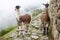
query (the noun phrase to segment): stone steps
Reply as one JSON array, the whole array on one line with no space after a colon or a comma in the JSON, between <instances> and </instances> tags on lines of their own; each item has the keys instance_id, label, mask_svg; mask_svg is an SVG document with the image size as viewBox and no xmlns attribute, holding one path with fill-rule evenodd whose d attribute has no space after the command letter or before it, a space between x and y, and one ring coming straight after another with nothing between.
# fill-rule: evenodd
<instances>
[{"instance_id":1,"label":"stone steps","mask_svg":"<svg viewBox=\"0 0 60 40\"><path fill-rule=\"evenodd\" d=\"M17 34L17 32L12 33L11 37L12 35L12 39L10 37L11 40L14 39L12 40L48 40L48 37L43 35L43 30L39 30L42 29L41 26L40 16L38 15L39 16L35 17L36 18L32 20L29 26L30 26L29 29L29 33L31 33L26 35L25 33L24 35L22 34L21 33L22 37L21 36L17 37L18 32Z\"/></svg>"}]
</instances>

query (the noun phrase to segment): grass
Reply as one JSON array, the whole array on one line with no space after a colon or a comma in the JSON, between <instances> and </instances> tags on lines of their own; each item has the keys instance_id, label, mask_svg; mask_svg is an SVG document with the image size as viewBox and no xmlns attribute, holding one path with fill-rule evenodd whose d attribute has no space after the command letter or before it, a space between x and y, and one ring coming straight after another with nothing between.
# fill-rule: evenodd
<instances>
[{"instance_id":1,"label":"grass","mask_svg":"<svg viewBox=\"0 0 60 40\"><path fill-rule=\"evenodd\" d=\"M2 40L7 40L13 32L15 32L17 28L15 27L10 27L12 28L8 28L2 31L3 35L2 33L2 37L1 35L0 38L4 39Z\"/></svg>"},{"instance_id":2,"label":"grass","mask_svg":"<svg viewBox=\"0 0 60 40\"><path fill-rule=\"evenodd\" d=\"M14 29L14 27L9 27L0 31L0 37L4 35Z\"/></svg>"},{"instance_id":3,"label":"grass","mask_svg":"<svg viewBox=\"0 0 60 40\"><path fill-rule=\"evenodd\" d=\"M3 40L7 40L13 32L15 32L17 28L14 28L13 30L1 37Z\"/></svg>"}]
</instances>

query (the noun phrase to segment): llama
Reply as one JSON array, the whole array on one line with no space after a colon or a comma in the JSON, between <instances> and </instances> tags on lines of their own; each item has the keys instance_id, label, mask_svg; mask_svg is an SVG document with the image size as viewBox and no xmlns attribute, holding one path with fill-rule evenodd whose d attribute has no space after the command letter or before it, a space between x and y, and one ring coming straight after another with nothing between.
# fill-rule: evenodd
<instances>
[{"instance_id":1,"label":"llama","mask_svg":"<svg viewBox=\"0 0 60 40\"><path fill-rule=\"evenodd\" d=\"M16 19L18 24L18 28L21 32L24 31L27 33L28 31L28 27L31 20L31 15L27 14L21 16L20 13L20 6L18 4L15 8L16 14ZM21 26L21 31L20 29ZM26 27L26 31L25 29ZM23 25L25 26L22 26Z\"/></svg>"},{"instance_id":2,"label":"llama","mask_svg":"<svg viewBox=\"0 0 60 40\"><path fill-rule=\"evenodd\" d=\"M48 36L48 29L50 28L48 28L50 24L50 18L48 14L48 8L49 4L42 4L45 5L46 8L44 13L41 15L41 19L42 25L44 29L44 34L43 32L44 36L46 33ZM48 23L48 27L47 25Z\"/></svg>"}]
</instances>

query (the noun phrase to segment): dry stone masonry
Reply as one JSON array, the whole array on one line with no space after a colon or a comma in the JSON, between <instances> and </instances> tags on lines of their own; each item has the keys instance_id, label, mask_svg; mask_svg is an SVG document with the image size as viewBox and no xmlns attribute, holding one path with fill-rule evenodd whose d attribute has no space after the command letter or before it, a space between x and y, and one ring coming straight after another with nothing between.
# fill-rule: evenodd
<instances>
[{"instance_id":1,"label":"dry stone masonry","mask_svg":"<svg viewBox=\"0 0 60 40\"><path fill-rule=\"evenodd\" d=\"M50 25L52 29L52 31L51 29L52 33L54 40L60 40L58 34L59 36L60 28L60 0L52 0L50 1L49 10L49 14L51 22L51 25Z\"/></svg>"}]
</instances>

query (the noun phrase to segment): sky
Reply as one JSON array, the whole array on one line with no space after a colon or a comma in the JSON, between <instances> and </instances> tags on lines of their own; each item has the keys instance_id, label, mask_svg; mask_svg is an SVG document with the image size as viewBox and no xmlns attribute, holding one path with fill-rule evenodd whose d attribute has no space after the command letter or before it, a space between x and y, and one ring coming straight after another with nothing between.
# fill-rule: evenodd
<instances>
[{"instance_id":1,"label":"sky","mask_svg":"<svg viewBox=\"0 0 60 40\"><path fill-rule=\"evenodd\" d=\"M45 7L41 4L46 3L50 3L50 0L0 0L0 29L2 29L6 27L7 26L12 25L16 23L16 19L15 10L15 6L17 5L21 6L21 14L26 14L24 12L25 10L24 9L34 8L38 8L43 9ZM31 13L30 12L30 14L31 14Z\"/></svg>"}]
</instances>

